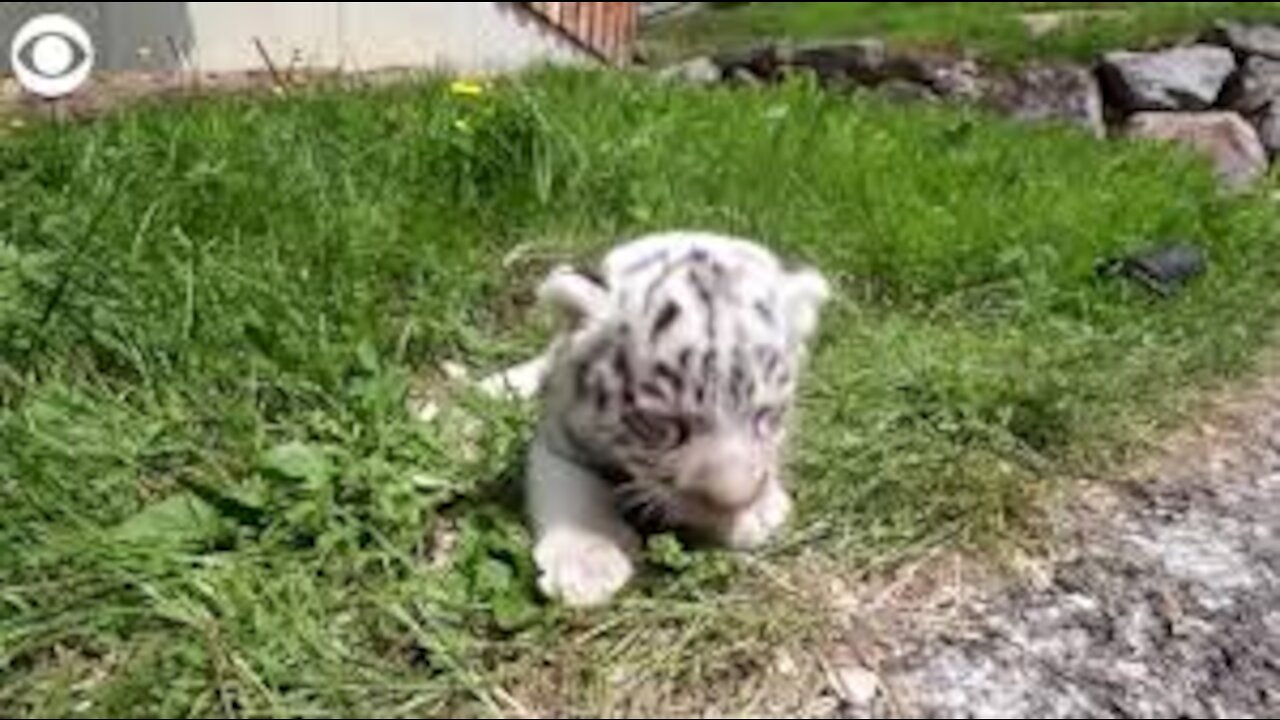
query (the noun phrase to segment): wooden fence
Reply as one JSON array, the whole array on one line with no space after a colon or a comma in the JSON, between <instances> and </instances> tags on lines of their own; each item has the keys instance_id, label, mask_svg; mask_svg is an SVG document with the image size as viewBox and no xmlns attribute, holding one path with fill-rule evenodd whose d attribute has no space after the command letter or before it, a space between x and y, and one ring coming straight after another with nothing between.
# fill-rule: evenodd
<instances>
[{"instance_id":1,"label":"wooden fence","mask_svg":"<svg viewBox=\"0 0 1280 720\"><path fill-rule=\"evenodd\" d=\"M630 59L639 26L639 2L530 2L522 4L550 24L557 28L579 45L606 61L616 64L626 64Z\"/></svg>"}]
</instances>

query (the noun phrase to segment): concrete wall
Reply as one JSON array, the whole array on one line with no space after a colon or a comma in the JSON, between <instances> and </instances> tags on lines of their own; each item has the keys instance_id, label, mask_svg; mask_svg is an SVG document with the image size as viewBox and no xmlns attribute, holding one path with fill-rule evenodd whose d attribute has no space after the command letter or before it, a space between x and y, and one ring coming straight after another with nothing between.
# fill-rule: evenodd
<instances>
[{"instance_id":1,"label":"concrete wall","mask_svg":"<svg viewBox=\"0 0 1280 720\"><path fill-rule=\"evenodd\" d=\"M187 6L193 35L188 61L201 71L216 72L264 69L264 62L255 42L260 41L275 64L282 69L294 64L308 67L325 68L339 67L344 60L342 16L344 2L188 2Z\"/></svg>"},{"instance_id":2,"label":"concrete wall","mask_svg":"<svg viewBox=\"0 0 1280 720\"><path fill-rule=\"evenodd\" d=\"M41 12L63 12L79 19L93 35L99 54L99 67L106 70L169 69L187 67L209 73L265 69L254 39L260 40L275 63L283 69L291 65L328 69L371 70L412 67L473 72L514 70L536 62L587 62L587 54L510 2L130 2L0 3L0 68L8 70L8 42L24 21Z\"/></svg>"},{"instance_id":3,"label":"concrete wall","mask_svg":"<svg viewBox=\"0 0 1280 720\"><path fill-rule=\"evenodd\" d=\"M570 42L512 3L477 2L405 3L383 2L345 2L344 9L346 48L351 63L362 69L408 63L417 66L445 67L450 69L503 71L518 68L533 60L569 61L586 60L587 56Z\"/></svg>"}]
</instances>

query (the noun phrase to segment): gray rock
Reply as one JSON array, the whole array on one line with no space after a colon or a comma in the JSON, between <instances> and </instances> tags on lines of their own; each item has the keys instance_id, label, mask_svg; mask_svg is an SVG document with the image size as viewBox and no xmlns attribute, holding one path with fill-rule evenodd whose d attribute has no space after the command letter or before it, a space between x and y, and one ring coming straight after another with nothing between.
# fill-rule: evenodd
<instances>
[{"instance_id":1,"label":"gray rock","mask_svg":"<svg viewBox=\"0 0 1280 720\"><path fill-rule=\"evenodd\" d=\"M949 99L968 101L980 100L986 93L988 80L978 63L971 59L930 52L891 52L883 41L876 39L861 39L848 41L828 41L787 48L776 48L770 62L790 70L805 69L817 75L826 88L838 90L889 86L895 94L940 96ZM767 64L757 55L752 63L752 68ZM913 87L907 92L908 84L925 88L924 93ZM769 76L757 70L757 75Z\"/></svg>"},{"instance_id":2,"label":"gray rock","mask_svg":"<svg viewBox=\"0 0 1280 720\"><path fill-rule=\"evenodd\" d=\"M709 57L699 57L665 68L659 72L659 77L664 80L688 82L697 85L712 85L721 82L724 78L724 74L718 64Z\"/></svg>"},{"instance_id":3,"label":"gray rock","mask_svg":"<svg viewBox=\"0 0 1280 720\"><path fill-rule=\"evenodd\" d=\"M1273 160L1280 155L1280 105L1272 105L1263 110L1256 118L1256 126L1259 138Z\"/></svg>"},{"instance_id":4,"label":"gray rock","mask_svg":"<svg viewBox=\"0 0 1280 720\"><path fill-rule=\"evenodd\" d=\"M766 81L772 81L777 79L781 71L787 64L786 58L790 52L772 43L768 43L743 49L730 51L719 54L712 59L720 67L725 77L732 78L738 70L745 70Z\"/></svg>"},{"instance_id":5,"label":"gray rock","mask_svg":"<svg viewBox=\"0 0 1280 720\"><path fill-rule=\"evenodd\" d=\"M1254 56L1247 59L1238 79L1227 98L1227 103L1230 107L1247 115L1256 115L1280 98L1280 61L1258 56Z\"/></svg>"},{"instance_id":6,"label":"gray rock","mask_svg":"<svg viewBox=\"0 0 1280 720\"><path fill-rule=\"evenodd\" d=\"M970 59L953 60L955 59L921 56L912 58L904 58L896 64L895 70L900 77L925 84L943 98L962 101L978 101L985 97L988 91L988 81L978 63Z\"/></svg>"},{"instance_id":7,"label":"gray rock","mask_svg":"<svg viewBox=\"0 0 1280 720\"><path fill-rule=\"evenodd\" d=\"M888 60L888 49L883 41L874 38L845 41L827 41L802 45L790 50L784 59L791 64L811 68L824 80L842 76L850 77L862 83L869 83L882 76Z\"/></svg>"},{"instance_id":8,"label":"gray rock","mask_svg":"<svg viewBox=\"0 0 1280 720\"><path fill-rule=\"evenodd\" d=\"M1046 65L1030 67L1016 74L1009 82L1001 83L993 89L991 100L997 109L1017 119L1036 122L1044 121L1073 123L1098 138L1105 137L1106 131L1101 89L1092 72L1082 67L1067 65Z\"/></svg>"},{"instance_id":9,"label":"gray rock","mask_svg":"<svg viewBox=\"0 0 1280 720\"><path fill-rule=\"evenodd\" d=\"M1227 21L1219 21L1207 38L1212 42L1229 47L1243 55L1256 55L1280 60L1280 26L1268 24L1249 24Z\"/></svg>"},{"instance_id":10,"label":"gray rock","mask_svg":"<svg viewBox=\"0 0 1280 720\"><path fill-rule=\"evenodd\" d=\"M1100 71L1108 99L1122 112L1206 110L1217 102L1228 80L1237 69L1235 56L1230 49L1208 45L1195 45L1151 53L1117 52L1105 55Z\"/></svg>"},{"instance_id":11,"label":"gray rock","mask_svg":"<svg viewBox=\"0 0 1280 720\"><path fill-rule=\"evenodd\" d=\"M843 702L856 707L871 707L881 692L881 679L872 671L860 665L852 664L838 667L832 669L830 681L836 694Z\"/></svg>"},{"instance_id":12,"label":"gray rock","mask_svg":"<svg viewBox=\"0 0 1280 720\"><path fill-rule=\"evenodd\" d=\"M728 78L731 83L739 87L756 88L765 86L765 81L760 77L746 68L739 67L732 70Z\"/></svg>"},{"instance_id":13,"label":"gray rock","mask_svg":"<svg viewBox=\"0 0 1280 720\"><path fill-rule=\"evenodd\" d=\"M1233 112L1211 112L1207 113L1141 113L1130 118L1127 131L1130 136L1178 143L1205 156L1212 164L1225 186L1231 189L1241 189L1257 181L1267 173L1269 168L1268 154L1256 130L1242 116Z\"/></svg>"}]
</instances>

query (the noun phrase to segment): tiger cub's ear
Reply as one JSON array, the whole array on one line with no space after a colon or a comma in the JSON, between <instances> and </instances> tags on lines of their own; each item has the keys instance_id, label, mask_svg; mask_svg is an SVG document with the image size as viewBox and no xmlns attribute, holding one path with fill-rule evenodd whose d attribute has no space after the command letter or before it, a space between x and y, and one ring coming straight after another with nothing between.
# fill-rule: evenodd
<instances>
[{"instance_id":1,"label":"tiger cub's ear","mask_svg":"<svg viewBox=\"0 0 1280 720\"><path fill-rule=\"evenodd\" d=\"M800 342L807 341L817 329L821 311L830 298L831 292L830 286L826 279L816 270L806 268L787 274L782 295L782 305L794 339Z\"/></svg>"},{"instance_id":2,"label":"tiger cub's ear","mask_svg":"<svg viewBox=\"0 0 1280 720\"><path fill-rule=\"evenodd\" d=\"M538 291L538 300L541 305L552 308L561 314L574 330L580 329L585 325L602 318L609 313L610 298L608 290L602 281L563 265L553 269L544 281Z\"/></svg>"}]
</instances>

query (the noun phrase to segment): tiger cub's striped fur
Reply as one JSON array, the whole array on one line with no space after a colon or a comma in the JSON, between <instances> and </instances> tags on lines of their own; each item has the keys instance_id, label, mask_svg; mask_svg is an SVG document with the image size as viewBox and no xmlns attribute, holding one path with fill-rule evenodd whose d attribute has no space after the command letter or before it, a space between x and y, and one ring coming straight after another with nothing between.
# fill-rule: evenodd
<instances>
[{"instance_id":1,"label":"tiger cub's striped fur","mask_svg":"<svg viewBox=\"0 0 1280 720\"><path fill-rule=\"evenodd\" d=\"M605 258L598 278L561 267L546 279L539 297L566 315L568 324L545 355L504 377L525 395L539 394L543 407L537 435L530 451L526 491L537 542L535 553L544 593L578 607L606 602L631 579L640 524L699 532L732 548L749 549L767 542L786 521L792 503L779 473L788 423L808 345L829 292L826 281L814 270L788 271L770 251L751 241L709 234L669 233L640 238L617 248Z\"/></svg>"}]
</instances>

